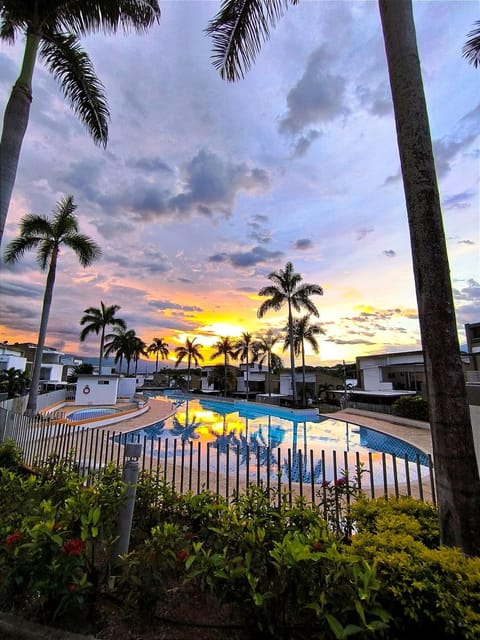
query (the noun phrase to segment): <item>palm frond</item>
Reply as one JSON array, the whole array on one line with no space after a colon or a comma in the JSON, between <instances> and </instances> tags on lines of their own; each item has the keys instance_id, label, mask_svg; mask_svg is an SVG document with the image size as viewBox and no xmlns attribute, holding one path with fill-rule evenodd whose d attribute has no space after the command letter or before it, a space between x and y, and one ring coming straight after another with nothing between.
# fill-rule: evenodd
<instances>
[{"instance_id":1,"label":"palm frond","mask_svg":"<svg viewBox=\"0 0 480 640\"><path fill-rule=\"evenodd\" d=\"M270 27L275 27L278 21L283 15L289 3L293 5L297 4L299 0L224 0L218 13L209 23L205 32L213 38L213 65L220 73L222 78L232 82L243 77L250 68L260 50L263 43L269 39L270 33Z\"/></svg>"},{"instance_id":2,"label":"palm frond","mask_svg":"<svg viewBox=\"0 0 480 640\"><path fill-rule=\"evenodd\" d=\"M41 237L25 236L21 235L10 242L7 247L4 253L4 261L8 264L13 264L20 260L26 252L33 248L35 248L41 240Z\"/></svg>"},{"instance_id":3,"label":"palm frond","mask_svg":"<svg viewBox=\"0 0 480 640\"><path fill-rule=\"evenodd\" d=\"M91 265L93 261L100 257L102 252L98 244L92 241L86 234L76 234L63 236L63 243L72 249L78 257L80 264L84 267Z\"/></svg>"},{"instance_id":4,"label":"palm frond","mask_svg":"<svg viewBox=\"0 0 480 640\"><path fill-rule=\"evenodd\" d=\"M158 0L104 0L100 3L96 0L72 0L68 2L63 2L57 9L57 30L67 32L73 32L79 35L85 35L93 32L116 33L120 27L125 34L134 31L141 33L149 29L155 22L159 22L161 13L159 7Z\"/></svg>"},{"instance_id":5,"label":"palm frond","mask_svg":"<svg viewBox=\"0 0 480 640\"><path fill-rule=\"evenodd\" d=\"M473 30L469 32L467 41L464 46L462 50L463 55L469 63L473 64L474 68L480 66L480 21L476 21L476 26Z\"/></svg>"},{"instance_id":6,"label":"palm frond","mask_svg":"<svg viewBox=\"0 0 480 640\"><path fill-rule=\"evenodd\" d=\"M60 84L62 91L75 113L90 132L95 144L105 147L108 139L108 121L110 116L103 85L97 77L87 53L81 48L77 38L71 34L63 35L55 33L46 34L40 44L39 55L49 70Z\"/></svg>"}]
</instances>

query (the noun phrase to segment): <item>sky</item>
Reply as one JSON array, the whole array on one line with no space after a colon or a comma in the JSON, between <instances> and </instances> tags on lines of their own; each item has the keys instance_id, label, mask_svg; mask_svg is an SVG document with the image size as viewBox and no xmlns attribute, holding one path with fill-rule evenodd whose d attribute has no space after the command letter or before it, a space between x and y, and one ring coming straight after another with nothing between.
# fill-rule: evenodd
<instances>
[{"instance_id":1,"label":"sky","mask_svg":"<svg viewBox=\"0 0 480 640\"><path fill-rule=\"evenodd\" d=\"M156 336L167 341L172 352L189 337L196 337L208 365L212 346L220 337L282 329L286 323L286 310L257 319L261 288L271 283L266 276L291 262L306 283L319 284L325 293L312 299L319 311L319 355L308 352L307 364L330 365L371 354L421 349L408 226L384 48L377 1L303 0L284 14L243 81L226 83L211 64L212 44L204 29L220 8L216 0L161 0L161 22L144 35L94 35L81 40L107 93L111 116L107 149L98 148L68 105L55 81L39 61L34 74L32 106L2 247L18 235L18 222L27 212L50 216L61 197L73 195L80 229L100 245L103 256L89 268L81 267L74 253L65 249L60 255L46 344L70 354L97 357L100 337L93 334L80 344L81 319L87 307L119 304L118 315L148 346ZM416 0L413 8L441 198L460 342L465 343L464 324L480 321L479 125L480 121L480 72L462 58L462 48L479 15L476 0ZM36 341L46 277L38 268L34 250L14 265L1 264L0 341ZM0 45L0 99L2 112L20 68L24 43L20 38L14 46Z\"/></svg>"}]
</instances>

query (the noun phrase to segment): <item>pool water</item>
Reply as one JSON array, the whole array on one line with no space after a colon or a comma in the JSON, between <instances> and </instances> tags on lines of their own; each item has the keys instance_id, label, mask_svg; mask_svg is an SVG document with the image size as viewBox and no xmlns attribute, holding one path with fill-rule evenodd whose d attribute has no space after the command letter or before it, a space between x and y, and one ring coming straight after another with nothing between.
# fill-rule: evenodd
<instances>
[{"instance_id":1,"label":"pool water","mask_svg":"<svg viewBox=\"0 0 480 640\"><path fill-rule=\"evenodd\" d=\"M404 465L406 457L414 466L418 458L420 465L428 465L428 457L417 448L397 438L363 427L319 415L306 418L293 417L290 410L283 410L288 417L281 417L282 410L275 407L275 416L268 412L270 407L248 403L229 404L207 399L191 399L177 402L176 414L167 419L129 434L127 441L144 441L145 455L172 458L175 454L173 441L177 440L175 447L183 448L183 455L187 455L192 446L192 453L200 444L203 452L209 447L225 472L231 459L231 465L235 465L235 456L239 455L243 465L248 464L260 465L264 471L268 468L273 473L279 473L286 467L289 456L293 467L303 467L302 476L303 481L310 481L312 473L318 481L328 479L334 473L330 458L338 453L338 462L342 468L354 468L358 461L366 463L370 459L380 470L383 453L398 458Z\"/></svg>"},{"instance_id":2,"label":"pool water","mask_svg":"<svg viewBox=\"0 0 480 640\"><path fill-rule=\"evenodd\" d=\"M116 409L111 407L98 408L98 407L93 408L89 408L76 410L70 413L66 416L67 420L72 421L78 421L97 418L112 415L118 412Z\"/></svg>"}]
</instances>

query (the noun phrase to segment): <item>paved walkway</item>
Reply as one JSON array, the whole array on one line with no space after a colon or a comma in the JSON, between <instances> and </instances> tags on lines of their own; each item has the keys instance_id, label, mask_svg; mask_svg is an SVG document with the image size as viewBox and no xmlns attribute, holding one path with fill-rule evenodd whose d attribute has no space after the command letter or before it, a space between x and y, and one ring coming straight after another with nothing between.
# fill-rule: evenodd
<instances>
[{"instance_id":1,"label":"paved walkway","mask_svg":"<svg viewBox=\"0 0 480 640\"><path fill-rule=\"evenodd\" d=\"M149 398L148 403L148 410L140 415L111 424L101 428L104 430L113 430L117 433L124 433L147 427L167 418L176 412L176 404L169 399L153 398Z\"/></svg>"}]
</instances>

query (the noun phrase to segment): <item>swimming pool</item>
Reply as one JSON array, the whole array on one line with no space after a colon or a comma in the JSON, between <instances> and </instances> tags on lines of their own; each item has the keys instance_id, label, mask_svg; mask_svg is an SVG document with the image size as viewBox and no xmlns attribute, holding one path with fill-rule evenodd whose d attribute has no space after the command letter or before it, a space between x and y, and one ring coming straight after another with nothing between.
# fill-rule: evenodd
<instances>
[{"instance_id":1,"label":"swimming pool","mask_svg":"<svg viewBox=\"0 0 480 640\"><path fill-rule=\"evenodd\" d=\"M66 416L67 420L72 421L79 421L91 419L95 419L100 417L112 415L118 412L116 409L111 407L91 407L93 408L88 408L76 410L70 413Z\"/></svg>"},{"instance_id":2,"label":"swimming pool","mask_svg":"<svg viewBox=\"0 0 480 640\"><path fill-rule=\"evenodd\" d=\"M293 416L291 410L275 407L272 413L269 406L244 402L231 404L209 399L179 400L175 415L148 427L129 433L127 442L144 442L145 455L164 460L175 458L180 449L182 457L192 455L200 444L203 451L210 449L216 463L223 472L234 472L239 458L241 467L252 465L252 473L263 476L289 473L305 482L330 480L337 472L334 467L338 463L353 476L357 465L361 463L377 466L380 482L383 472L381 463L386 454L391 460L392 474L401 474L395 479L402 483L409 471L394 471L393 457L404 466L412 465L412 472L417 465L428 466L428 456L416 447L399 439L362 426L313 414L306 419L302 416Z\"/></svg>"}]
</instances>

